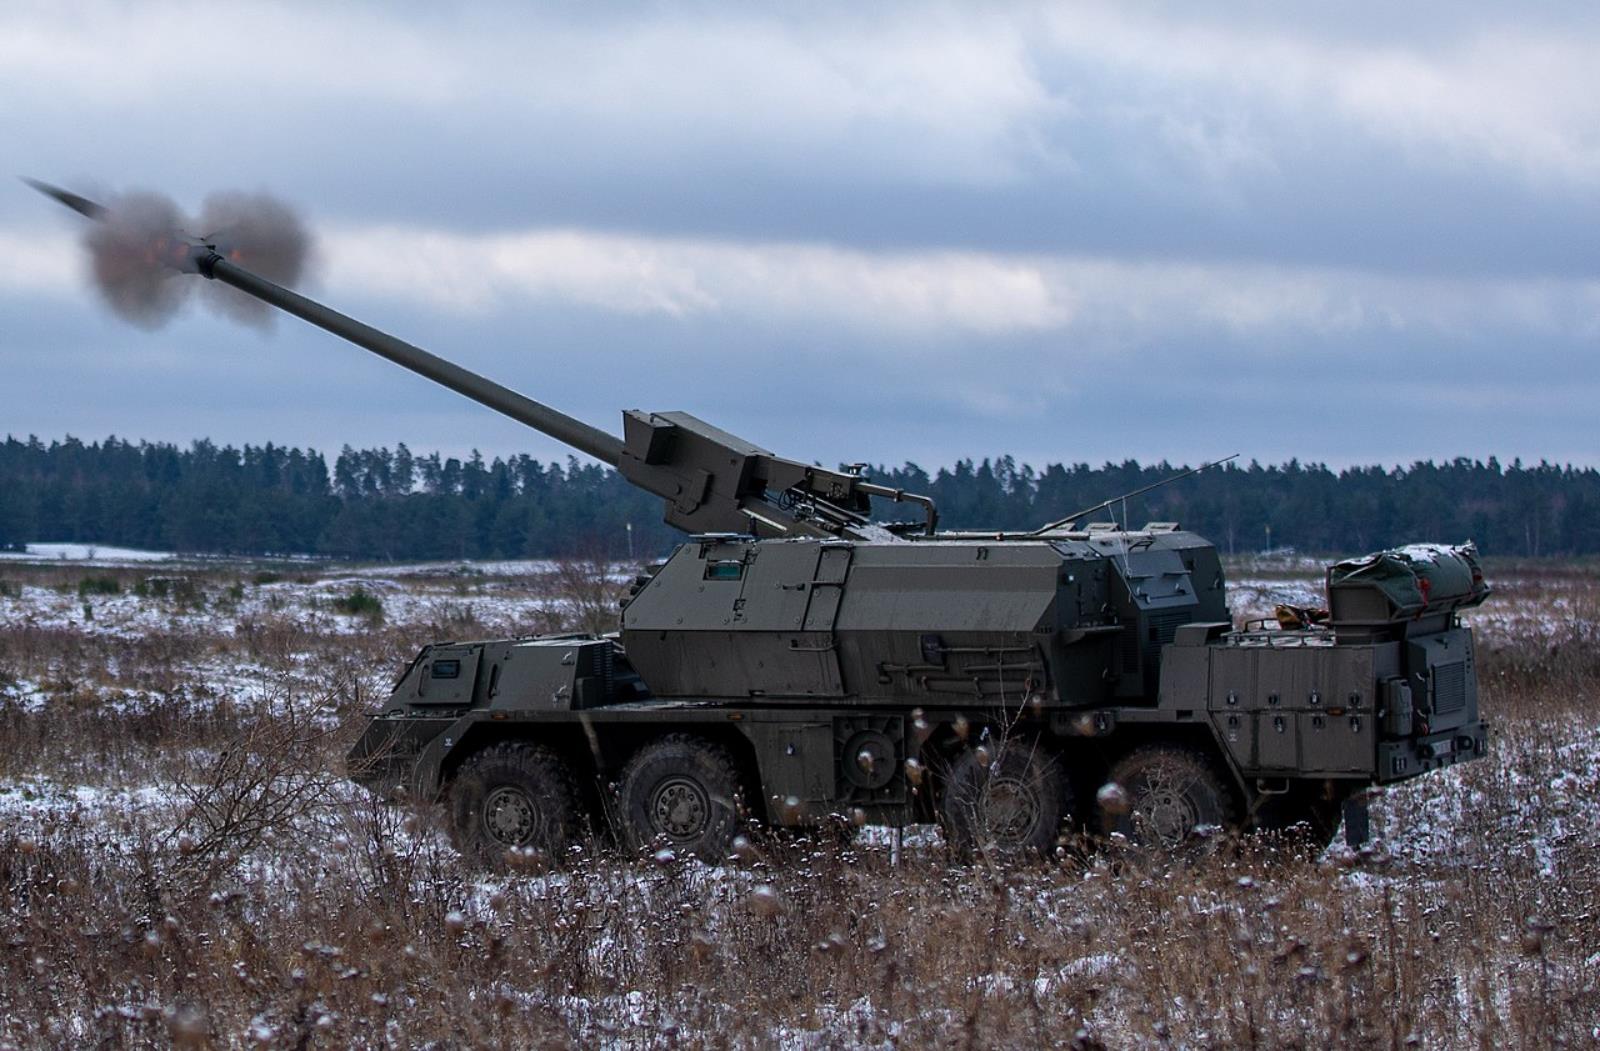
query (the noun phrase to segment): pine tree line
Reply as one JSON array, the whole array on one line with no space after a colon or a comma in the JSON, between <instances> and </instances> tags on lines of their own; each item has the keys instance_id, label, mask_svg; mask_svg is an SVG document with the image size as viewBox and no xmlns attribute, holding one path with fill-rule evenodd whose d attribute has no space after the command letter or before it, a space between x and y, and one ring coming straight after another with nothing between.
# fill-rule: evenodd
<instances>
[{"instance_id":1,"label":"pine tree line","mask_svg":"<svg viewBox=\"0 0 1600 1051\"><path fill-rule=\"evenodd\" d=\"M513 558L586 554L627 555L630 539L639 558L664 553L680 535L662 524L660 502L598 464L542 462L524 455L489 460L417 456L405 447L341 451L331 469L318 451L275 445L232 447L199 440L187 447L110 438L96 443L8 439L0 447L0 548L41 540L97 543L165 550L246 554L309 553L369 559ZM1600 553L1600 473L1593 468L1457 459L1444 463L1420 462L1404 468L1358 467L1335 471L1321 464L1228 465L1170 485L1091 517L1125 522L1176 521L1208 537L1227 553L1291 547L1307 552L1347 554L1414 540L1476 540L1486 555L1569 556ZM1026 529L1179 473L1171 464L1051 464L1037 470L1004 456L928 472L914 464L868 471L875 481L936 497L947 529ZM915 517L914 509L888 505L884 516Z\"/></svg>"}]
</instances>

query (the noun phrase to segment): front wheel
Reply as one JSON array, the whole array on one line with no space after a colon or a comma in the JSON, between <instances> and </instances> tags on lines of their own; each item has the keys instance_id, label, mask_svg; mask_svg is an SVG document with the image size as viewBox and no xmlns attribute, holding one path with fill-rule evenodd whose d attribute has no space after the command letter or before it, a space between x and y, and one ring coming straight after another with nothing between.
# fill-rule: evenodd
<instances>
[{"instance_id":1,"label":"front wheel","mask_svg":"<svg viewBox=\"0 0 1600 1051\"><path fill-rule=\"evenodd\" d=\"M452 782L449 795L454 843L464 855L498 863L510 849L532 849L553 857L561 855L577 836L579 813L577 789L568 765L550 749L522 742L502 742L479 751L464 762Z\"/></svg>"},{"instance_id":2,"label":"front wheel","mask_svg":"<svg viewBox=\"0 0 1600 1051\"><path fill-rule=\"evenodd\" d=\"M946 838L955 851L994 850L1004 854L1049 855L1054 848L1067 807L1067 789L1059 760L1035 740L1018 739L981 743L961 753L950 769L941 798L940 815Z\"/></svg>"}]
</instances>

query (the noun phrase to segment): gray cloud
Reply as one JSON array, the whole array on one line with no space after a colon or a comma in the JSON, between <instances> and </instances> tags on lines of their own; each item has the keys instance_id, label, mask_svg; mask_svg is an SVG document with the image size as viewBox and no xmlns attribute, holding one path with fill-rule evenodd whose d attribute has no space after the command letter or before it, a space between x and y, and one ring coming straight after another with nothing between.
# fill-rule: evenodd
<instances>
[{"instance_id":1,"label":"gray cloud","mask_svg":"<svg viewBox=\"0 0 1600 1051\"><path fill-rule=\"evenodd\" d=\"M788 18L735 8L438 12L429 6L103 5L68 13L26 4L0 11L0 131L32 175L162 189L191 205L217 186L265 187L307 209L327 253L323 291L344 307L609 426L622 405L689 409L791 454L932 462L1005 450L1036 459L1245 455L1400 461L1423 455L1545 455L1600 462L1583 410L1600 380L1600 241L1600 91L1592 68L1600 27L1585 6L1503 15L1498 6L1297 11L1256 3L1218 12L1089 4L969 8L809 8ZM192 317L153 337L82 319L66 225L21 187L0 199L0 296L8 377L23 393L6 429L337 443L407 440L417 447L546 448L538 441L295 324L266 341Z\"/></svg>"}]
</instances>

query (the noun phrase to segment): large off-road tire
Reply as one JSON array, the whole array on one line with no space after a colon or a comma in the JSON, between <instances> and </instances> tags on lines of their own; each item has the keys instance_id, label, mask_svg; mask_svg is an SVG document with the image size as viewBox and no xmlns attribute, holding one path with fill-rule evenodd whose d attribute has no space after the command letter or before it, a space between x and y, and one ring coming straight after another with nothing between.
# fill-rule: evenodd
<instances>
[{"instance_id":1,"label":"large off-road tire","mask_svg":"<svg viewBox=\"0 0 1600 1051\"><path fill-rule=\"evenodd\" d=\"M1038 742L1030 739L984 742L963 751L948 769L940 800L939 815L947 842L957 853L997 852L1003 855L1031 854L1048 856L1053 853L1068 806L1069 789L1058 758Z\"/></svg>"},{"instance_id":2,"label":"large off-road tire","mask_svg":"<svg viewBox=\"0 0 1600 1051\"><path fill-rule=\"evenodd\" d=\"M452 835L457 848L468 857L497 865L512 848L538 851L557 860L578 836L580 815L578 793L571 770L561 758L548 748L523 742L503 742L486 747L465 760L451 782L448 795Z\"/></svg>"},{"instance_id":3,"label":"large off-road tire","mask_svg":"<svg viewBox=\"0 0 1600 1051\"><path fill-rule=\"evenodd\" d=\"M727 750L717 743L687 734L671 734L642 746L627 763L620 779L616 809L619 836L626 847L636 851L660 845L714 864L727 860L738 828L741 808L741 782L736 765Z\"/></svg>"},{"instance_id":4,"label":"large off-road tire","mask_svg":"<svg viewBox=\"0 0 1600 1051\"><path fill-rule=\"evenodd\" d=\"M1121 834L1129 844L1154 852L1190 853L1215 839L1214 833L1238 829L1241 805L1225 774L1203 751L1180 745L1146 745L1134 750L1111 767L1109 782L1121 791L1101 792L1099 807L1100 826L1105 835Z\"/></svg>"}]
</instances>

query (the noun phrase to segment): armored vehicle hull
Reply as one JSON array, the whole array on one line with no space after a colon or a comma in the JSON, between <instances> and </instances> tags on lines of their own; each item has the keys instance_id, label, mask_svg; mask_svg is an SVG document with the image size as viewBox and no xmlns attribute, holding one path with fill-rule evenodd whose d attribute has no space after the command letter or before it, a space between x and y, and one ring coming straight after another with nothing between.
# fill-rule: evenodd
<instances>
[{"instance_id":1,"label":"armored vehicle hull","mask_svg":"<svg viewBox=\"0 0 1600 1051\"><path fill-rule=\"evenodd\" d=\"M667 843L713 860L725 856L739 817L776 825L808 825L832 816L893 827L938 820L954 844L1046 851L1076 826L1174 847L1212 826L1285 828L1297 824L1326 839L1345 815L1359 837L1365 790L1485 754L1487 734L1478 714L1471 631L1458 625L1456 610L1485 596L1480 576L1464 596L1441 596L1424 616L1393 604L1375 584L1334 585L1362 618L1313 628L1233 630L1216 550L1195 535L1160 526L1136 532L1101 530L1021 540L785 541L716 536L692 539L633 590L616 636L560 636L431 646L421 652L351 754L352 770L374 790L453 799L476 755L516 741L576 786L568 814L503 830L489 810L455 807L462 846L490 853L520 844L559 851L586 816L633 844ZM644 777L632 767L665 742L673 744ZM694 804L673 820L672 789ZM736 820L716 822L718 793ZM549 802L529 796L524 808L535 814ZM1435 550L1454 564L1472 556ZM509 766L497 786L515 788Z\"/></svg>"}]
</instances>

